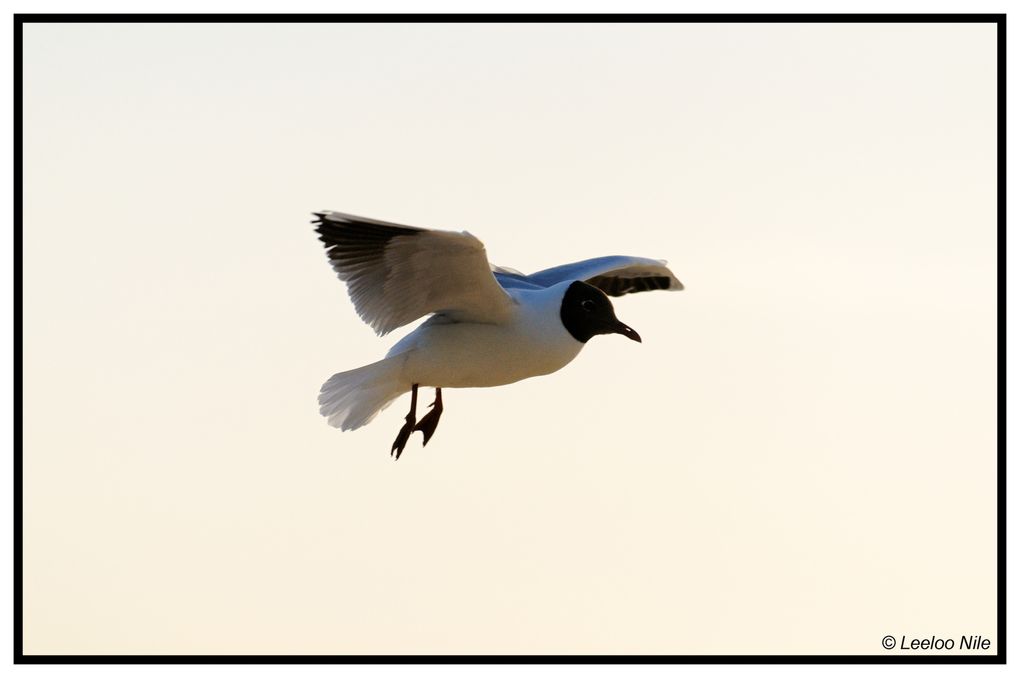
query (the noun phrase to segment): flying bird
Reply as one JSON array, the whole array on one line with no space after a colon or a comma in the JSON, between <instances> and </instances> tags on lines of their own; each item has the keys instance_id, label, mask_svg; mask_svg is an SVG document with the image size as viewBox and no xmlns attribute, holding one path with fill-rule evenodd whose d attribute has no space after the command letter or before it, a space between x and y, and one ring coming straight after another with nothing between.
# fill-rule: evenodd
<instances>
[{"instance_id":1,"label":"flying bird","mask_svg":"<svg viewBox=\"0 0 1020 678\"><path fill-rule=\"evenodd\" d=\"M685 289L663 261L629 256L606 256L558 266L528 275L489 263L482 242L469 233L411 227L332 211L314 212L316 230L338 277L346 283L357 314L381 336L427 315L433 315L400 341L378 362L334 375L323 384L318 399L321 413L331 425L346 431L364 426L400 395L411 391L411 407L389 453L398 460L413 431L422 431L424 447L433 436L443 410L442 389L498 386L557 371L574 359L592 336L616 333L641 343L639 333L616 318L610 298L636 292ZM419 386L436 389L431 409L418 421L416 411Z\"/></svg>"}]
</instances>

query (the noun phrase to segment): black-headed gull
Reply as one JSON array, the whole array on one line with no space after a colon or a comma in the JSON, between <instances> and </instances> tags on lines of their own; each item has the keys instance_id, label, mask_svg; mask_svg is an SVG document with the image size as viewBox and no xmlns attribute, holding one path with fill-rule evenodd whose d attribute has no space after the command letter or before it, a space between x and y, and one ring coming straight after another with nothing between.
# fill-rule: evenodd
<instances>
[{"instance_id":1,"label":"black-headed gull","mask_svg":"<svg viewBox=\"0 0 1020 678\"><path fill-rule=\"evenodd\" d=\"M434 433L443 409L441 389L497 386L555 372L575 358L588 340L598 334L618 333L640 343L639 334L616 318L609 296L653 290L683 290L683 286L662 261L628 256L607 256L559 266L528 275L489 264L482 242L467 232L422 229L335 212L316 212L316 229L339 278L346 283L357 314L381 336L428 314L434 315L396 344L381 361L333 375L322 387L319 397L320 411L332 426L348 431L365 425L401 394L411 391L411 408L390 452L398 459L413 431L422 431L425 445ZM418 386L436 388L432 410L419 421L415 418Z\"/></svg>"}]
</instances>

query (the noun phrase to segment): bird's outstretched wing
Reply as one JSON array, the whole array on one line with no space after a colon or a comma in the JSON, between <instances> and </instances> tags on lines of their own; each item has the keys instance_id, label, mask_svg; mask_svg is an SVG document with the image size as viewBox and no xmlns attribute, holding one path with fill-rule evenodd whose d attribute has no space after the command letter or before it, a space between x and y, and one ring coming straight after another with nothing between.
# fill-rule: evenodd
<instances>
[{"instance_id":1,"label":"bird's outstretched wing","mask_svg":"<svg viewBox=\"0 0 1020 678\"><path fill-rule=\"evenodd\" d=\"M548 287L564 281L581 280L597 287L610 296L620 296L630 293L657 290L683 290L684 286L667 267L665 261L629 256L606 256L558 266L527 275L497 270L494 274L504 288Z\"/></svg>"},{"instance_id":2,"label":"bird's outstretched wing","mask_svg":"<svg viewBox=\"0 0 1020 678\"><path fill-rule=\"evenodd\" d=\"M331 211L315 212L316 231L326 247L331 264L340 279L347 283L350 296L360 317L380 335L385 334L430 313L441 313L456 322L500 323L508 318L514 302L493 276L482 242L468 233L415 228Z\"/></svg>"}]
</instances>

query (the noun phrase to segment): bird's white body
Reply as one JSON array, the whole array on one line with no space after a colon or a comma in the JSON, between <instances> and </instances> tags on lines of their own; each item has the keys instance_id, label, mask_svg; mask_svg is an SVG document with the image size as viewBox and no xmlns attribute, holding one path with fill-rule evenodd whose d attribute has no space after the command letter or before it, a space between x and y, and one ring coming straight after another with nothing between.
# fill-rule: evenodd
<instances>
[{"instance_id":1,"label":"bird's white body","mask_svg":"<svg viewBox=\"0 0 1020 678\"><path fill-rule=\"evenodd\" d=\"M508 321L501 323L446 322L442 316L436 316L424 323L394 346L386 356L400 362L400 375L408 390L414 385L447 388L490 387L508 384L531 377L549 374L562 368L577 356L584 345L570 335L560 320L560 306L564 291L570 283L562 283L552 287L535 290L509 290L514 301Z\"/></svg>"}]
</instances>

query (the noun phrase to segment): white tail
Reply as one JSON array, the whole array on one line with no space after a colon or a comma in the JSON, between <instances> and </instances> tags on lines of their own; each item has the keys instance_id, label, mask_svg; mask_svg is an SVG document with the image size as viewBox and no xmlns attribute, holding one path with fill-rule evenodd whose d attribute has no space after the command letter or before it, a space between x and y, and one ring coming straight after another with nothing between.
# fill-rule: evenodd
<instances>
[{"instance_id":1,"label":"white tail","mask_svg":"<svg viewBox=\"0 0 1020 678\"><path fill-rule=\"evenodd\" d=\"M330 425L345 431L356 429L368 423L395 399L411 388L400 380L400 368L405 356L398 355L352 370L335 374L323 384L318 399L321 414L327 418Z\"/></svg>"}]
</instances>

